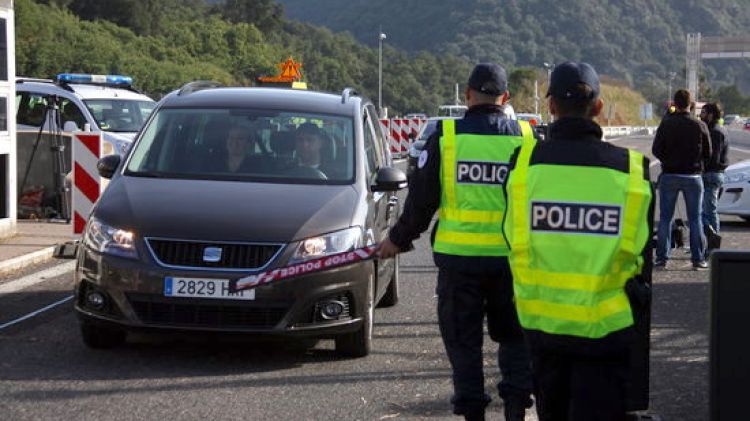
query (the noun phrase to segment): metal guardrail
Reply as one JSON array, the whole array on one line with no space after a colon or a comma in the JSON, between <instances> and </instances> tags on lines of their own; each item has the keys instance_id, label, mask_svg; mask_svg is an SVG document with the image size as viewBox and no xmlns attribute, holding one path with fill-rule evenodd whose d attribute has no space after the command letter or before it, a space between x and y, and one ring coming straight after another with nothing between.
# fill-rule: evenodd
<instances>
[{"instance_id":1,"label":"metal guardrail","mask_svg":"<svg viewBox=\"0 0 750 421\"><path fill-rule=\"evenodd\" d=\"M655 134L656 128L655 126L606 126L602 128L605 140L607 138L626 136L635 135L651 135Z\"/></svg>"}]
</instances>

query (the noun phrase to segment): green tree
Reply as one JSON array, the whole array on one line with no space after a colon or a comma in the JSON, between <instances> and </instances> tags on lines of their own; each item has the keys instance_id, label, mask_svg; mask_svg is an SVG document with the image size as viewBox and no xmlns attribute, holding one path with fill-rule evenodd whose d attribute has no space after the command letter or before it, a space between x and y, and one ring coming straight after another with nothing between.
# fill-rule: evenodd
<instances>
[{"instance_id":1,"label":"green tree","mask_svg":"<svg viewBox=\"0 0 750 421\"><path fill-rule=\"evenodd\" d=\"M221 14L224 19L233 23L246 23L254 25L263 32L272 31L278 29L281 25L281 21L283 14L283 7L273 0L224 0L223 3L217 5L216 8Z\"/></svg>"}]
</instances>

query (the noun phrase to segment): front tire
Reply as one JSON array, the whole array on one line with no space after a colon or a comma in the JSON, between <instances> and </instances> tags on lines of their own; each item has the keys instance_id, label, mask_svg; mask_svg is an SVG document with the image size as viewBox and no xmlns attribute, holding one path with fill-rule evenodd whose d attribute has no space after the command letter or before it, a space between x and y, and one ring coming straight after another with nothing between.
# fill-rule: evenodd
<instances>
[{"instance_id":1,"label":"front tire","mask_svg":"<svg viewBox=\"0 0 750 421\"><path fill-rule=\"evenodd\" d=\"M374 284L373 280L374 274L369 277L367 296L363 318L363 323L359 330L351 333L340 335L335 338L335 349L338 354L347 357L359 358L367 356L370 352L372 342L373 322L374 294Z\"/></svg>"},{"instance_id":2,"label":"front tire","mask_svg":"<svg viewBox=\"0 0 750 421\"><path fill-rule=\"evenodd\" d=\"M399 299L399 255L397 254L394 258L394 268L393 273L388 286L385 293L379 302L378 307L390 307L394 306L398 303Z\"/></svg>"},{"instance_id":3,"label":"front tire","mask_svg":"<svg viewBox=\"0 0 750 421\"><path fill-rule=\"evenodd\" d=\"M86 346L93 349L110 349L123 344L126 339L127 333L122 330L97 325L86 322L81 322L80 327L83 341Z\"/></svg>"}]
</instances>

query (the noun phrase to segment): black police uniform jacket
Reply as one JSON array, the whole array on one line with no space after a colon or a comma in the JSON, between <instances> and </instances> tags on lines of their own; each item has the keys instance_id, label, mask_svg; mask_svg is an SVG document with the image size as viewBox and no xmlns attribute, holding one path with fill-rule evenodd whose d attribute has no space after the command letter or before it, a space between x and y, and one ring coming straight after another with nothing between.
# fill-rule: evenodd
<instances>
[{"instance_id":1,"label":"black police uniform jacket","mask_svg":"<svg viewBox=\"0 0 750 421\"><path fill-rule=\"evenodd\" d=\"M435 132L429 136L422 153L427 155L420 157L420 164L409 182L409 192L401 216L389 234L389 239L403 250L411 249L413 241L426 231L440 205L441 195L440 167L441 161L439 141L442 135L442 124L438 122ZM521 136L521 128L517 121L511 120L504 115L502 105L479 105L470 108L462 119L456 121L456 134L502 135L507 136ZM434 252L433 254L435 263L439 268L473 274L488 274L502 272L504 262L507 266L507 257L471 256L460 256ZM439 221L433 227L431 238L433 244Z\"/></svg>"}]
</instances>

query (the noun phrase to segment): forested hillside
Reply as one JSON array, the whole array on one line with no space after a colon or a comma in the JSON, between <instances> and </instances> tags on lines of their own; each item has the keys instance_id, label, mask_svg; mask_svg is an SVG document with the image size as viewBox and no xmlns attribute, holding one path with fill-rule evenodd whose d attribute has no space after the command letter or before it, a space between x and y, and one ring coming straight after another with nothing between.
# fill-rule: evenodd
<instances>
[{"instance_id":1,"label":"forested hillside","mask_svg":"<svg viewBox=\"0 0 750 421\"><path fill-rule=\"evenodd\" d=\"M372 98L377 97L377 49L364 46L349 35L333 33L327 29L281 19L279 6L268 0L228 0L212 6L201 0L16 0L17 74L34 77L49 77L63 71L128 74L133 76L139 88L157 97L191 80L210 79L233 85L251 85L257 75L276 73L276 64L290 56L303 62L303 73L313 89L339 92L344 86L353 86ZM470 64L460 59L423 53L409 55L389 46L383 51L385 61L383 99L393 112L433 112L437 105L453 100L454 83L463 82L470 69Z\"/></svg>"},{"instance_id":2,"label":"forested hillside","mask_svg":"<svg viewBox=\"0 0 750 421\"><path fill-rule=\"evenodd\" d=\"M228 85L251 86L257 75L276 73L275 65L290 56L304 63L303 72L311 89L338 92L345 86L352 86L371 98L377 98L377 46L367 46L350 35L334 33L327 29L285 19L281 6L273 0L106 0L17 0L17 73L24 76L49 77L60 72L120 73L133 76L137 87L155 98L189 81L201 79L216 80ZM423 51L406 53L387 43L384 52L383 102L393 115L411 112L435 113L438 105L453 102L455 84L464 85L473 62L452 54L434 54ZM509 67L512 101L517 111L534 111L534 80L541 81L540 94L545 92L546 72L537 68ZM645 100L627 88L610 84L603 88L605 100L618 103L612 124L637 123L637 106ZM546 113L545 103L541 101L541 111Z\"/></svg>"},{"instance_id":3,"label":"forested hillside","mask_svg":"<svg viewBox=\"0 0 750 421\"><path fill-rule=\"evenodd\" d=\"M379 26L388 34L388 42L407 50L427 50L437 54L451 54L471 60L494 60L513 66L542 66L544 62L553 63L571 59L589 61L602 73L627 82L651 97L655 101L666 97L668 73L673 71L678 74L673 86L684 86L685 50L685 33L700 32L706 36L750 34L750 0L609 0L433 0L428 2L413 0L279 0L285 7L285 14L291 18L326 26L336 31L349 31L361 41L372 45L376 42ZM721 85L737 83L745 94L750 94L750 60L705 61L704 85L716 91Z\"/></svg>"}]
</instances>

